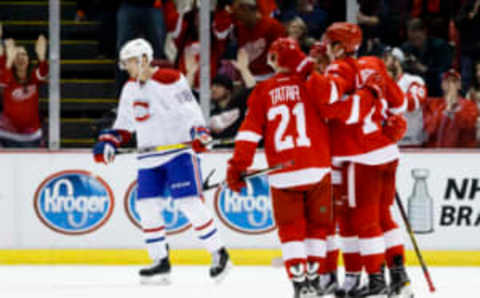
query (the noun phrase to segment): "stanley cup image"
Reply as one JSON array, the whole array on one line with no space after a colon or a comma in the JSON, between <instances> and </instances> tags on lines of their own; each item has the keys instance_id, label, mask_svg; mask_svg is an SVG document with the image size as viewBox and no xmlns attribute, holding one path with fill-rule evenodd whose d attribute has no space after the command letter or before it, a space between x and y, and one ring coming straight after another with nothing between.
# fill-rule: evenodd
<instances>
[{"instance_id":1,"label":"stanley cup image","mask_svg":"<svg viewBox=\"0 0 480 298\"><path fill-rule=\"evenodd\" d=\"M415 233L423 234L432 233L434 229L433 228L434 219L433 212L433 200L428 191L427 180L429 173L429 169L412 169L412 176L415 180L413 190L411 195L408 199L408 217L412 228Z\"/></svg>"}]
</instances>

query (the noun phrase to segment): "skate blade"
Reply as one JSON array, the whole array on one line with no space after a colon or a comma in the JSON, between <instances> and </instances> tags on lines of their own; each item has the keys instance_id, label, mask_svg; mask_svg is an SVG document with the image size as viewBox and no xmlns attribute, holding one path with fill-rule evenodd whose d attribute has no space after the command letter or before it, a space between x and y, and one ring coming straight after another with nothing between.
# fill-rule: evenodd
<instances>
[{"instance_id":1,"label":"skate blade","mask_svg":"<svg viewBox=\"0 0 480 298\"><path fill-rule=\"evenodd\" d=\"M323 298L336 298L335 294L325 294L316 296L314 297Z\"/></svg>"},{"instance_id":2,"label":"skate blade","mask_svg":"<svg viewBox=\"0 0 480 298\"><path fill-rule=\"evenodd\" d=\"M226 276L233 267L233 265L229 260L225 268L222 273L217 276L213 278L213 280L217 285L221 283L222 283Z\"/></svg>"},{"instance_id":3,"label":"skate blade","mask_svg":"<svg viewBox=\"0 0 480 298\"><path fill-rule=\"evenodd\" d=\"M170 274L164 274L160 275L156 275L149 277L141 277L140 282L143 285L150 285L167 286L171 284Z\"/></svg>"}]
</instances>

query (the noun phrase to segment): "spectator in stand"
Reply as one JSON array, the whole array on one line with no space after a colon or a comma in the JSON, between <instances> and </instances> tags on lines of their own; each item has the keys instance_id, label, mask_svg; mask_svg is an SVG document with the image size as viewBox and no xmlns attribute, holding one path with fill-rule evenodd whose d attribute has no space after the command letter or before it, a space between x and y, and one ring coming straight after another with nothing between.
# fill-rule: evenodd
<instances>
[{"instance_id":1,"label":"spectator in stand","mask_svg":"<svg viewBox=\"0 0 480 298\"><path fill-rule=\"evenodd\" d=\"M402 43L406 41L407 36L405 23L406 24L410 14L411 4L411 0L385 0L383 12L380 20L382 28L382 42L390 46L399 47Z\"/></svg>"},{"instance_id":2,"label":"spectator in stand","mask_svg":"<svg viewBox=\"0 0 480 298\"><path fill-rule=\"evenodd\" d=\"M452 69L443 74L442 79L442 87L444 94L444 98L429 98L424 111L425 130L428 135L427 147L444 148L471 148L476 146L476 124L479 113L477 106L474 102L460 97L461 81L461 77L459 73Z\"/></svg>"},{"instance_id":3,"label":"spectator in stand","mask_svg":"<svg viewBox=\"0 0 480 298\"><path fill-rule=\"evenodd\" d=\"M359 0L359 10L357 14L357 21L362 29L363 35L363 43L359 51L361 55L379 55L383 52L383 48L380 41L381 34L382 32L381 15L383 11L383 1L377 0Z\"/></svg>"},{"instance_id":4,"label":"spectator in stand","mask_svg":"<svg viewBox=\"0 0 480 298\"><path fill-rule=\"evenodd\" d=\"M473 81L470 88L467 93L466 98L476 102L480 110L480 60L477 60L474 67L474 76Z\"/></svg>"},{"instance_id":5,"label":"spectator in stand","mask_svg":"<svg viewBox=\"0 0 480 298\"><path fill-rule=\"evenodd\" d=\"M480 40L478 37L480 30L480 0L468 0L462 7L456 18L456 25L460 35L460 40L461 44L460 49L460 60L462 80L462 90L467 91L470 86L472 79L473 62L480 58Z\"/></svg>"},{"instance_id":6,"label":"spectator in stand","mask_svg":"<svg viewBox=\"0 0 480 298\"><path fill-rule=\"evenodd\" d=\"M164 7L167 15L167 27L177 51L175 62L175 67L185 74L191 83L191 87L195 90L199 90L199 72L198 63L200 59L199 24L199 11L197 1L193 1L189 7L184 7L183 10L178 10L172 2L167 2ZM217 67L220 57L224 51L225 47L225 41L212 38L211 47L210 63L211 79L216 75ZM194 59L188 61L186 59Z\"/></svg>"},{"instance_id":7,"label":"spectator in stand","mask_svg":"<svg viewBox=\"0 0 480 298\"><path fill-rule=\"evenodd\" d=\"M402 45L402 49L406 56L407 71L419 75L425 80L428 90L428 95L437 97L442 95L441 80L442 73L448 71L451 66L452 58L452 52L449 46L444 40L433 37L427 36L427 30L422 20L418 19L412 19L408 24L408 41Z\"/></svg>"},{"instance_id":8,"label":"spectator in stand","mask_svg":"<svg viewBox=\"0 0 480 298\"><path fill-rule=\"evenodd\" d=\"M288 23L287 27L287 31L288 37L289 37L297 41L301 48L303 52L307 53L309 49L314 42L314 40L313 39L308 37L307 32L308 30L306 25L304 21L299 17L296 17Z\"/></svg>"},{"instance_id":9,"label":"spectator in stand","mask_svg":"<svg viewBox=\"0 0 480 298\"><path fill-rule=\"evenodd\" d=\"M163 4L162 0L122 0L117 13L117 53L126 42L142 35L151 43L154 51L155 59L160 59L164 58L164 43L166 35L166 28L163 11Z\"/></svg>"},{"instance_id":10,"label":"spectator in stand","mask_svg":"<svg viewBox=\"0 0 480 298\"><path fill-rule=\"evenodd\" d=\"M1 46L0 55L0 69L3 74L0 80L0 84L4 85L3 111L0 121L0 143L5 147L37 147L41 145L42 137L41 121L39 113L39 96L38 89L40 84L45 82L48 74L48 67L46 59L47 47L47 39L41 34L35 44L35 50L38 60L38 64L35 68L30 61L28 54L25 47L16 46L13 39L6 40L5 49Z\"/></svg>"},{"instance_id":11,"label":"spectator in stand","mask_svg":"<svg viewBox=\"0 0 480 298\"><path fill-rule=\"evenodd\" d=\"M414 18L419 18L424 19L430 36L436 37L441 39L448 40L449 36L449 27L452 20L458 11L463 0L411 0L411 16Z\"/></svg>"},{"instance_id":12,"label":"spectator in stand","mask_svg":"<svg viewBox=\"0 0 480 298\"><path fill-rule=\"evenodd\" d=\"M390 48L385 51L383 58L389 74L397 83L400 88L407 98L407 111L405 114L407 121L407 131L404 136L399 142L399 146L418 147L422 147L426 137L423 127L423 114L422 110L425 104L427 97L427 91L424 80L421 77L404 72L402 65L405 61L405 57L402 51L398 48Z\"/></svg>"},{"instance_id":13,"label":"spectator in stand","mask_svg":"<svg viewBox=\"0 0 480 298\"><path fill-rule=\"evenodd\" d=\"M99 30L96 33L96 37L99 44L98 48L99 54L98 58L115 58L117 52L115 47L116 45L116 17L118 6L118 0L77 0L77 10L75 18L75 21L79 22L89 20L95 20L100 22Z\"/></svg>"},{"instance_id":14,"label":"spectator in stand","mask_svg":"<svg viewBox=\"0 0 480 298\"><path fill-rule=\"evenodd\" d=\"M230 61L240 73L245 87L242 86L239 90L234 93L232 80L228 76L222 75L217 75L214 79L212 85L212 109L211 109L209 126L212 132L213 138L234 138L245 116L247 100L256 83L255 80L248 67L248 53L243 49L238 52L237 61Z\"/></svg>"},{"instance_id":15,"label":"spectator in stand","mask_svg":"<svg viewBox=\"0 0 480 298\"><path fill-rule=\"evenodd\" d=\"M476 103L478 109L480 110L480 60L476 60L478 61L475 64L474 71L474 75L473 82L471 85L471 87L468 92L466 98ZM477 121L477 144L480 144L480 118L478 118Z\"/></svg>"},{"instance_id":16,"label":"spectator in stand","mask_svg":"<svg viewBox=\"0 0 480 298\"><path fill-rule=\"evenodd\" d=\"M267 63L267 53L270 46L277 38L287 35L285 29L278 21L266 16L262 16L258 10L255 0L236 0L231 10L227 9L217 12L215 18L213 27L215 35L218 40L226 40L232 31L237 41L237 45L239 49L243 48L247 51L249 59L249 68L257 82L267 79L273 75L273 71Z\"/></svg>"}]
</instances>

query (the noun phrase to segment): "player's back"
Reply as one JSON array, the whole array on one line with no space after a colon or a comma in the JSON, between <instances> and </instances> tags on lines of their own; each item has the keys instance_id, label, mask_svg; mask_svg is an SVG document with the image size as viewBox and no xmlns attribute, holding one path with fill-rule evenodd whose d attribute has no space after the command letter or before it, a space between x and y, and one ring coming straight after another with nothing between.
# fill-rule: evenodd
<instances>
[{"instance_id":1,"label":"player's back","mask_svg":"<svg viewBox=\"0 0 480 298\"><path fill-rule=\"evenodd\" d=\"M274 187L281 188L300 186L319 182L329 170L330 164L329 139L327 126L316 110L307 94L304 81L300 77L283 74L279 74L257 85L249 100L249 111L245 121L239 132L248 130L252 128L261 129L264 140L266 157L270 166L290 161L294 161L294 165L270 175L270 182ZM258 122L253 124L248 122Z\"/></svg>"},{"instance_id":2,"label":"player's back","mask_svg":"<svg viewBox=\"0 0 480 298\"><path fill-rule=\"evenodd\" d=\"M357 74L356 83L356 89L365 88L377 94L377 103L373 105L370 111L366 117L356 124L348 124L337 121L333 121L330 125L332 138L332 154L335 160L351 160L368 163L380 163L398 156L398 148L391 148L392 142L382 131L382 127L383 115L389 106L391 100L393 105L397 105L401 100L401 96L402 92L394 82L390 82L386 69L382 61L376 57L362 57L356 61Z\"/></svg>"}]
</instances>

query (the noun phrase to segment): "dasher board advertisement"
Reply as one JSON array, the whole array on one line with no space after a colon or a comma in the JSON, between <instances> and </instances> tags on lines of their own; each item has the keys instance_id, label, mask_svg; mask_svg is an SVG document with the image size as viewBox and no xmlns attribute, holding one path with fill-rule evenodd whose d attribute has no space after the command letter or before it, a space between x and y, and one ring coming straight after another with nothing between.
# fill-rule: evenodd
<instances>
[{"instance_id":1,"label":"dasher board advertisement","mask_svg":"<svg viewBox=\"0 0 480 298\"><path fill-rule=\"evenodd\" d=\"M111 166L95 164L89 151L61 151L56 153L23 152L0 152L0 182L0 210L2 210L0 236L0 249L103 249L144 248L138 213L135 206L136 190L136 167L134 155L118 156ZM422 249L435 250L480 250L480 170L477 165L480 153L407 153L402 155L397 176L398 189ZM205 202L214 216L222 237L230 248L278 248L275 220L273 216L268 181L265 177L257 177L248 182L246 189L238 194L224 188L205 193ZM160 216L164 216L171 248L193 249L202 248L195 236L187 219L176 207L174 201L168 199L165 203L167 207ZM204 177L215 168L211 183L219 182L225 179L227 161L231 155L230 151L202 154L201 165ZM254 168L266 167L264 153L258 152L255 159ZM398 209L395 205L391 208L399 222Z\"/></svg>"}]
</instances>

